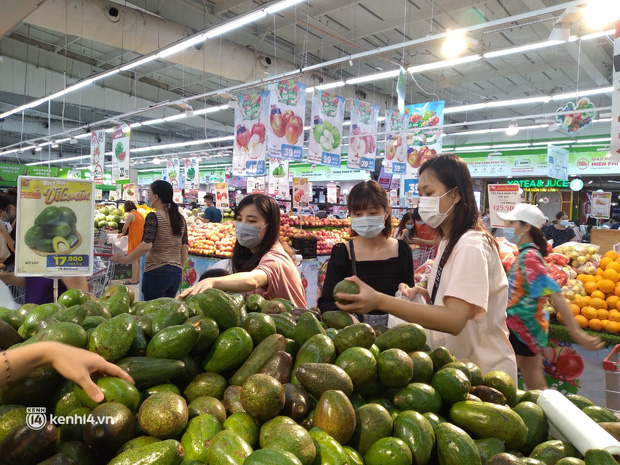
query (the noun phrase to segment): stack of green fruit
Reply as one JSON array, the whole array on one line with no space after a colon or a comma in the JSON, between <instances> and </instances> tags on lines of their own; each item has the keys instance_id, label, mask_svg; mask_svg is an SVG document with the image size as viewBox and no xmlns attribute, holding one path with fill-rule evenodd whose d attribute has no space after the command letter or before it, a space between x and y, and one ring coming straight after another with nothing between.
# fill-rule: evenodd
<instances>
[{"instance_id":1,"label":"stack of green fruit","mask_svg":"<svg viewBox=\"0 0 620 465\"><path fill-rule=\"evenodd\" d=\"M79 238L76 225L77 223L77 217L75 213L71 208L64 206L59 207L55 206L48 206L39 214L35 220L34 225L27 230L24 237L25 244L32 249L44 253L66 253L78 244Z\"/></svg>"},{"instance_id":2,"label":"stack of green fruit","mask_svg":"<svg viewBox=\"0 0 620 465\"><path fill-rule=\"evenodd\" d=\"M94 219L94 224L95 228L102 228L106 227L114 229L118 229L119 225L123 220L123 213L121 209L115 208L110 208L105 206L98 209L95 214Z\"/></svg>"},{"instance_id":3,"label":"stack of green fruit","mask_svg":"<svg viewBox=\"0 0 620 465\"><path fill-rule=\"evenodd\" d=\"M134 465L138 464L355 465L458 465L481 464L576 465L585 463L571 444L550 437L546 417L536 401L541 392L517 390L511 378L502 372L481 373L475 364L458 362L445 348L428 349L424 328L409 323L388 329L355 322L347 313L300 309L283 299L268 301L256 295L245 298L213 289L182 301L166 298L136 303L126 286L115 286L99 302L75 289L63 293L58 304L26 305L16 312L0 308L0 341L3 349L49 339L92 350L130 373L136 385L112 377L96 380L106 399L97 405L74 383L61 379L52 368L42 368L4 390L0 410L0 462L8 464L89 464ZM48 415L90 418L86 424L46 425L38 431L26 426L26 406L46 406ZM619 434L620 426L612 412L594 405L577 394L568 398L613 434ZM586 465L617 463L604 451L589 451L585 458ZM114 424L101 421L108 416L114 418Z\"/></svg>"}]
</instances>

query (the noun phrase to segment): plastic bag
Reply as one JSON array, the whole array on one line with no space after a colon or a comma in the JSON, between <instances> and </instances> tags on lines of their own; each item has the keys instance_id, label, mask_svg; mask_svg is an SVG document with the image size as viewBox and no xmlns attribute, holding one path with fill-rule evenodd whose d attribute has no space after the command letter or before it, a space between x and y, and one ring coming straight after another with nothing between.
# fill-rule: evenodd
<instances>
[{"instance_id":1,"label":"plastic bag","mask_svg":"<svg viewBox=\"0 0 620 465\"><path fill-rule=\"evenodd\" d=\"M545 262L560 266L564 266L568 265L569 261L568 257L562 254L558 253L552 253L545 257Z\"/></svg>"},{"instance_id":2,"label":"plastic bag","mask_svg":"<svg viewBox=\"0 0 620 465\"><path fill-rule=\"evenodd\" d=\"M565 298L572 302L576 299L576 297L585 295L585 289L583 283L577 279L571 278L566 283L562 288Z\"/></svg>"},{"instance_id":3,"label":"plastic bag","mask_svg":"<svg viewBox=\"0 0 620 465\"><path fill-rule=\"evenodd\" d=\"M108 242L112 245L113 245L115 253L119 251L119 249L122 253L127 254L128 250L128 237L126 236L121 236L123 237L110 238Z\"/></svg>"},{"instance_id":4,"label":"plastic bag","mask_svg":"<svg viewBox=\"0 0 620 465\"><path fill-rule=\"evenodd\" d=\"M553 252L561 254L567 257L571 266L579 273L582 274L594 275L595 274L601 259L601 257L598 253L600 247L592 244L585 244L573 242L568 242L553 249Z\"/></svg>"},{"instance_id":5,"label":"plastic bag","mask_svg":"<svg viewBox=\"0 0 620 465\"><path fill-rule=\"evenodd\" d=\"M562 287L567 283L568 277L565 271L558 265L551 264L548 266L550 275L559 286Z\"/></svg>"},{"instance_id":6,"label":"plastic bag","mask_svg":"<svg viewBox=\"0 0 620 465\"><path fill-rule=\"evenodd\" d=\"M414 281L415 285L425 288L427 287L428 280L434 261L435 260L429 259L422 265L415 270L414 275Z\"/></svg>"}]
</instances>

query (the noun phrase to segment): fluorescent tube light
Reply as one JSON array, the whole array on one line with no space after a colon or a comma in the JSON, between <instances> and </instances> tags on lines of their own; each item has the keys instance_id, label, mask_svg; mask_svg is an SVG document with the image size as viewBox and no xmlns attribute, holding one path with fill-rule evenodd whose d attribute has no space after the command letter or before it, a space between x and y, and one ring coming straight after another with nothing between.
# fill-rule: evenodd
<instances>
[{"instance_id":1,"label":"fluorescent tube light","mask_svg":"<svg viewBox=\"0 0 620 465\"><path fill-rule=\"evenodd\" d=\"M179 43L173 46L163 50L159 52L156 56L160 58L165 58L171 55L175 54L188 48L192 47L205 41L207 36L203 34L192 38L186 39Z\"/></svg>"},{"instance_id":2,"label":"fluorescent tube light","mask_svg":"<svg viewBox=\"0 0 620 465\"><path fill-rule=\"evenodd\" d=\"M316 87L316 89L321 90L326 90L336 88L345 85L345 81L337 81L332 83L322 84Z\"/></svg>"},{"instance_id":3,"label":"fluorescent tube light","mask_svg":"<svg viewBox=\"0 0 620 465\"><path fill-rule=\"evenodd\" d=\"M43 161L36 162L26 163L26 166L31 166L49 164L58 163L62 163L66 162L79 160L87 158L90 158L90 155L83 155L85 156L80 156L65 158L60 158L51 160Z\"/></svg>"},{"instance_id":4,"label":"fluorescent tube light","mask_svg":"<svg viewBox=\"0 0 620 465\"><path fill-rule=\"evenodd\" d=\"M413 66L407 69L407 72L412 73L417 73L440 68L449 67L470 62L477 61L483 57L480 55L471 55L463 57L449 60L445 60L421 65Z\"/></svg>"},{"instance_id":5,"label":"fluorescent tube light","mask_svg":"<svg viewBox=\"0 0 620 465\"><path fill-rule=\"evenodd\" d=\"M601 88L565 93L552 96L552 100L557 100L570 99L578 97L583 97L602 94L607 93L611 93L614 89L613 86L603 87Z\"/></svg>"},{"instance_id":6,"label":"fluorescent tube light","mask_svg":"<svg viewBox=\"0 0 620 465\"><path fill-rule=\"evenodd\" d=\"M454 151L458 151L477 150L484 150L492 148L492 146L490 145L479 145L477 146L472 146L456 147L455 146Z\"/></svg>"},{"instance_id":7,"label":"fluorescent tube light","mask_svg":"<svg viewBox=\"0 0 620 465\"><path fill-rule=\"evenodd\" d=\"M124 66L120 68L120 71L126 71L145 64L155 60L157 59L157 55L151 55L153 56L148 56L137 61L131 62Z\"/></svg>"},{"instance_id":8,"label":"fluorescent tube light","mask_svg":"<svg viewBox=\"0 0 620 465\"><path fill-rule=\"evenodd\" d=\"M563 43L563 41L553 40L541 42L514 47L513 47L491 52L484 53L484 58L491 58L504 56L517 53L521 53L557 45Z\"/></svg>"},{"instance_id":9,"label":"fluorescent tube light","mask_svg":"<svg viewBox=\"0 0 620 465\"><path fill-rule=\"evenodd\" d=\"M282 10L296 5L305 1L306 0L285 0L272 5L265 8L265 12L268 14L273 14L278 12Z\"/></svg>"},{"instance_id":10,"label":"fluorescent tube light","mask_svg":"<svg viewBox=\"0 0 620 465\"><path fill-rule=\"evenodd\" d=\"M363 76L346 80L346 85L352 85L364 83L368 82L396 77L400 74L400 70L393 70L371 75Z\"/></svg>"},{"instance_id":11,"label":"fluorescent tube light","mask_svg":"<svg viewBox=\"0 0 620 465\"><path fill-rule=\"evenodd\" d=\"M229 22L221 26L215 28L209 31L205 35L208 40L209 39L223 34L239 28L256 21L266 16L267 14L265 10L259 10Z\"/></svg>"}]
</instances>

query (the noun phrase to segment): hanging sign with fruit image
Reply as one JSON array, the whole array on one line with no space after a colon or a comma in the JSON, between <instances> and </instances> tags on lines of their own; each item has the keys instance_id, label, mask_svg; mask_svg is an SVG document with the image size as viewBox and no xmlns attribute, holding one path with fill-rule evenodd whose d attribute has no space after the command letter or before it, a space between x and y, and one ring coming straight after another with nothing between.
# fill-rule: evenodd
<instances>
[{"instance_id":1,"label":"hanging sign with fruit image","mask_svg":"<svg viewBox=\"0 0 620 465\"><path fill-rule=\"evenodd\" d=\"M289 161L277 158L271 157L269 163L269 171L268 194L277 197L275 198L285 200L290 198L289 177Z\"/></svg>"},{"instance_id":2,"label":"hanging sign with fruit image","mask_svg":"<svg viewBox=\"0 0 620 465\"><path fill-rule=\"evenodd\" d=\"M124 200L128 200L137 201L138 199L137 192L137 188L135 184L131 183L123 185L124 193Z\"/></svg>"},{"instance_id":3,"label":"hanging sign with fruit image","mask_svg":"<svg viewBox=\"0 0 620 465\"><path fill-rule=\"evenodd\" d=\"M306 85L293 81L280 81L269 86L269 119L267 145L268 156L288 160L303 161L304 124L306 101Z\"/></svg>"},{"instance_id":4,"label":"hanging sign with fruit image","mask_svg":"<svg viewBox=\"0 0 620 465\"><path fill-rule=\"evenodd\" d=\"M398 175L403 175L407 174L407 141L404 115L396 111L387 110L385 122L386 125L385 152L385 172Z\"/></svg>"},{"instance_id":5,"label":"hanging sign with fruit image","mask_svg":"<svg viewBox=\"0 0 620 465\"><path fill-rule=\"evenodd\" d=\"M180 189L179 179L180 167L180 162L178 158L167 158L167 178L168 182L172 185L173 189Z\"/></svg>"},{"instance_id":6,"label":"hanging sign with fruit image","mask_svg":"<svg viewBox=\"0 0 620 465\"><path fill-rule=\"evenodd\" d=\"M94 182L82 180L32 177L20 177L18 181L18 208L20 213L17 219L15 274L19 276L43 276L48 277L71 276L87 276L92 274L94 225Z\"/></svg>"},{"instance_id":7,"label":"hanging sign with fruit image","mask_svg":"<svg viewBox=\"0 0 620 465\"><path fill-rule=\"evenodd\" d=\"M216 183L215 188L215 203L217 208L222 209L230 207L228 187L228 183Z\"/></svg>"},{"instance_id":8,"label":"hanging sign with fruit image","mask_svg":"<svg viewBox=\"0 0 620 465\"><path fill-rule=\"evenodd\" d=\"M235 106L235 139L233 151L233 174L237 176L266 176L267 128L269 121L269 92L260 92L240 97Z\"/></svg>"},{"instance_id":9,"label":"hanging sign with fruit image","mask_svg":"<svg viewBox=\"0 0 620 465\"><path fill-rule=\"evenodd\" d=\"M196 157L193 157L184 159L185 179L186 188L191 189L199 189L200 183L199 161L200 159Z\"/></svg>"},{"instance_id":10,"label":"hanging sign with fruit image","mask_svg":"<svg viewBox=\"0 0 620 465\"><path fill-rule=\"evenodd\" d=\"M558 108L555 119L557 124L559 125L559 129L567 133L576 133L591 125L596 115L596 106L587 98L582 98L577 103L573 102L568 102L565 106Z\"/></svg>"},{"instance_id":11,"label":"hanging sign with fruit image","mask_svg":"<svg viewBox=\"0 0 620 465\"><path fill-rule=\"evenodd\" d=\"M328 166L341 167L341 162L342 137L345 107L346 100L342 97L323 91L315 89L313 94L312 109L312 121L310 133L308 163L319 164Z\"/></svg>"},{"instance_id":12,"label":"hanging sign with fruit image","mask_svg":"<svg viewBox=\"0 0 620 465\"><path fill-rule=\"evenodd\" d=\"M442 127L444 123L444 101L436 101L419 104L410 105L405 107L405 117L407 128L407 175L415 175L419 172L419 167L429 158L433 157L440 153L442 148Z\"/></svg>"},{"instance_id":13,"label":"hanging sign with fruit image","mask_svg":"<svg viewBox=\"0 0 620 465\"><path fill-rule=\"evenodd\" d=\"M115 127L112 140L112 182L115 182L119 180L129 180L130 143L130 139L127 133L124 132L122 127Z\"/></svg>"},{"instance_id":14,"label":"hanging sign with fruit image","mask_svg":"<svg viewBox=\"0 0 620 465\"><path fill-rule=\"evenodd\" d=\"M376 136L378 121L379 107L370 103L359 100L353 100L351 108L351 124L347 162L347 169L360 169L370 171L375 171L376 143Z\"/></svg>"},{"instance_id":15,"label":"hanging sign with fruit image","mask_svg":"<svg viewBox=\"0 0 620 465\"><path fill-rule=\"evenodd\" d=\"M91 142L90 146L91 160L91 164L93 171L93 179L96 184L103 184L105 143L105 130L97 130L91 132Z\"/></svg>"},{"instance_id":16,"label":"hanging sign with fruit image","mask_svg":"<svg viewBox=\"0 0 620 465\"><path fill-rule=\"evenodd\" d=\"M293 208L295 209L304 208L308 207L309 203L310 187L309 188L308 178L293 178Z\"/></svg>"}]
</instances>

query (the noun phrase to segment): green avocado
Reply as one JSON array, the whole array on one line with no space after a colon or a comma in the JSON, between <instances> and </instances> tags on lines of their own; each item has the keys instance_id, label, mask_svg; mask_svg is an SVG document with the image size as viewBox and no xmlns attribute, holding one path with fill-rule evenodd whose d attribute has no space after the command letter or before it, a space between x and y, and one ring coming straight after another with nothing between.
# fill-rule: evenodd
<instances>
[{"instance_id":1,"label":"green avocado","mask_svg":"<svg viewBox=\"0 0 620 465\"><path fill-rule=\"evenodd\" d=\"M50 206L45 208L37 217L35 220L35 225L43 226L47 225L51 225L55 223L60 215L59 208L54 206Z\"/></svg>"},{"instance_id":2,"label":"green avocado","mask_svg":"<svg viewBox=\"0 0 620 465\"><path fill-rule=\"evenodd\" d=\"M71 226L75 226L77 222L77 217L75 213L71 208L64 206L58 208L59 212L59 219L67 223Z\"/></svg>"},{"instance_id":3,"label":"green avocado","mask_svg":"<svg viewBox=\"0 0 620 465\"><path fill-rule=\"evenodd\" d=\"M60 236L64 238L71 234L71 226L67 223L63 222L59 222L59 223L54 225L49 229L49 233L48 234L52 236Z\"/></svg>"},{"instance_id":4,"label":"green avocado","mask_svg":"<svg viewBox=\"0 0 620 465\"><path fill-rule=\"evenodd\" d=\"M54 252L59 253L68 252L71 248L67 240L63 237L59 236L55 236L52 240L52 244L54 251Z\"/></svg>"},{"instance_id":5,"label":"green avocado","mask_svg":"<svg viewBox=\"0 0 620 465\"><path fill-rule=\"evenodd\" d=\"M44 229L39 226L35 225L30 228L26 233L24 237L25 242L28 247L35 247L37 242L43 238L44 234Z\"/></svg>"},{"instance_id":6,"label":"green avocado","mask_svg":"<svg viewBox=\"0 0 620 465\"><path fill-rule=\"evenodd\" d=\"M78 243L79 240L76 234L71 234L66 238L67 240L70 248L71 248L75 247Z\"/></svg>"},{"instance_id":7,"label":"green avocado","mask_svg":"<svg viewBox=\"0 0 620 465\"><path fill-rule=\"evenodd\" d=\"M53 241L52 239L40 239L40 240L36 242L34 248L42 252L47 253L52 253L56 250L54 250Z\"/></svg>"}]
</instances>

